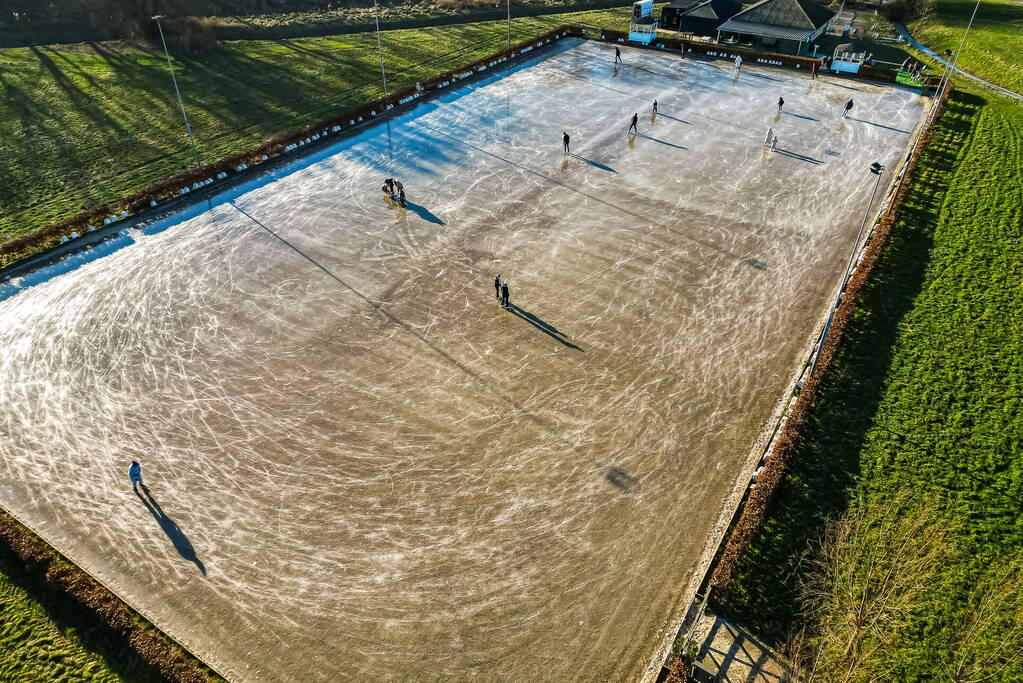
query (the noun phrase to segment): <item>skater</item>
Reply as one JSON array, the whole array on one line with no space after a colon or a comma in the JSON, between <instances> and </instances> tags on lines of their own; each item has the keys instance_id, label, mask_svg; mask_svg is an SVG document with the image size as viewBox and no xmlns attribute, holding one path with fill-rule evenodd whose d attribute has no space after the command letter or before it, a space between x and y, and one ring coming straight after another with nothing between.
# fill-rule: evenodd
<instances>
[{"instance_id":1,"label":"skater","mask_svg":"<svg viewBox=\"0 0 1023 683\"><path fill-rule=\"evenodd\" d=\"M776 151L778 142L778 137L779 136L775 135L772 137L771 144L771 151Z\"/></svg>"},{"instance_id":2,"label":"skater","mask_svg":"<svg viewBox=\"0 0 1023 683\"><path fill-rule=\"evenodd\" d=\"M402 187L399 191L398 200L399 204L402 209L406 209L407 207L405 192Z\"/></svg>"},{"instance_id":3,"label":"skater","mask_svg":"<svg viewBox=\"0 0 1023 683\"><path fill-rule=\"evenodd\" d=\"M570 137L567 132L563 132L563 141L564 153L566 156L570 154Z\"/></svg>"},{"instance_id":4,"label":"skater","mask_svg":"<svg viewBox=\"0 0 1023 683\"><path fill-rule=\"evenodd\" d=\"M494 281L495 291L495 297L499 300L501 300L501 276L499 272L495 277Z\"/></svg>"},{"instance_id":5,"label":"skater","mask_svg":"<svg viewBox=\"0 0 1023 683\"><path fill-rule=\"evenodd\" d=\"M815 62L811 68L811 79L818 79L818 66Z\"/></svg>"},{"instance_id":6,"label":"skater","mask_svg":"<svg viewBox=\"0 0 1023 683\"><path fill-rule=\"evenodd\" d=\"M843 118L847 117L849 113L854 106L854 102L851 98L845 105L844 109Z\"/></svg>"},{"instance_id":7,"label":"skater","mask_svg":"<svg viewBox=\"0 0 1023 683\"><path fill-rule=\"evenodd\" d=\"M638 135L638 113L634 113L629 130L630 135L634 130Z\"/></svg>"},{"instance_id":8,"label":"skater","mask_svg":"<svg viewBox=\"0 0 1023 683\"><path fill-rule=\"evenodd\" d=\"M656 115L658 112L658 105L656 100L654 100L652 110L652 114Z\"/></svg>"},{"instance_id":9,"label":"skater","mask_svg":"<svg viewBox=\"0 0 1023 683\"><path fill-rule=\"evenodd\" d=\"M133 491L137 491L140 484L145 492L148 488L144 485L141 473L141 464L137 461L133 460L129 468L128 473L133 487Z\"/></svg>"},{"instance_id":10,"label":"skater","mask_svg":"<svg viewBox=\"0 0 1023 683\"><path fill-rule=\"evenodd\" d=\"M623 63L620 50L617 46L615 49L615 65Z\"/></svg>"},{"instance_id":11,"label":"skater","mask_svg":"<svg viewBox=\"0 0 1023 683\"><path fill-rule=\"evenodd\" d=\"M778 111L780 114L783 110L784 104L784 99L781 97L779 97L778 102Z\"/></svg>"},{"instance_id":12,"label":"skater","mask_svg":"<svg viewBox=\"0 0 1023 683\"><path fill-rule=\"evenodd\" d=\"M393 182L394 182L392 178L387 178L384 182L382 189L385 195L389 198L393 196L394 192Z\"/></svg>"},{"instance_id":13,"label":"skater","mask_svg":"<svg viewBox=\"0 0 1023 683\"><path fill-rule=\"evenodd\" d=\"M501 288L501 306L506 309L509 307L509 285L507 280L502 283Z\"/></svg>"},{"instance_id":14,"label":"skater","mask_svg":"<svg viewBox=\"0 0 1023 683\"><path fill-rule=\"evenodd\" d=\"M740 56L736 56L735 61L735 71L739 71L741 67L742 61L742 57Z\"/></svg>"},{"instance_id":15,"label":"skater","mask_svg":"<svg viewBox=\"0 0 1023 683\"><path fill-rule=\"evenodd\" d=\"M763 145L768 147L771 143L774 135L773 128L769 127Z\"/></svg>"}]
</instances>

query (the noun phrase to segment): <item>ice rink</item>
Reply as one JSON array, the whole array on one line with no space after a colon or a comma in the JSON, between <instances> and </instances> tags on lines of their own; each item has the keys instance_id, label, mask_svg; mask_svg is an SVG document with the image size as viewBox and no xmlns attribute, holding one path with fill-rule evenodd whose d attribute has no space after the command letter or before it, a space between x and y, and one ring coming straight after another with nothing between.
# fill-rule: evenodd
<instances>
[{"instance_id":1,"label":"ice rink","mask_svg":"<svg viewBox=\"0 0 1023 683\"><path fill-rule=\"evenodd\" d=\"M720 534L719 519L751 468L752 448L794 374L839 279L873 184L869 163L896 164L923 112L923 99L909 91L779 69L762 69L625 48L625 66L613 70L613 45L571 39L502 73L468 84L188 212L129 232L54 278L45 273L0 287L0 502L159 625L234 681L427 680L622 680L640 677L686 605L702 553ZM404 182L410 203L406 212L387 205L379 188L388 175ZM133 494L126 474L130 460L140 459L151 496ZM492 287L496 272L510 280L512 310L499 308ZM768 126L779 135L777 151L762 146ZM626 136L632 113L640 113L638 137ZM562 131L572 135L572 156L562 154ZM841 106L852 97L856 108L844 121Z\"/></svg>"}]
</instances>

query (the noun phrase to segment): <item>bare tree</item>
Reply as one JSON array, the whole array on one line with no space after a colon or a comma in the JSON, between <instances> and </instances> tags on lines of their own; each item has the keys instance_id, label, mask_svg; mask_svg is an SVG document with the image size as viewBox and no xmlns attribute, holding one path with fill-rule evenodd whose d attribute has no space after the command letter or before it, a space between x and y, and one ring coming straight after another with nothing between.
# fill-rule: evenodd
<instances>
[{"instance_id":1,"label":"bare tree","mask_svg":"<svg viewBox=\"0 0 1023 683\"><path fill-rule=\"evenodd\" d=\"M824 539L804 557L800 593L804 628L792 640L790 651L803 668L801 677L807 680L846 681L875 680L886 677L888 670L884 648L892 644L901 631L923 617L920 597L932 584L942 563L950 552L949 536L934 506L905 498L879 497L855 504L844 516L828 525Z\"/></svg>"},{"instance_id":2,"label":"bare tree","mask_svg":"<svg viewBox=\"0 0 1023 683\"><path fill-rule=\"evenodd\" d=\"M943 673L952 681L959 683L978 683L998 677L1007 669L1023 666L1023 554L1016 554L996 561L978 577L963 609L959 612L957 621L949 631L948 645L943 654Z\"/></svg>"}]
</instances>

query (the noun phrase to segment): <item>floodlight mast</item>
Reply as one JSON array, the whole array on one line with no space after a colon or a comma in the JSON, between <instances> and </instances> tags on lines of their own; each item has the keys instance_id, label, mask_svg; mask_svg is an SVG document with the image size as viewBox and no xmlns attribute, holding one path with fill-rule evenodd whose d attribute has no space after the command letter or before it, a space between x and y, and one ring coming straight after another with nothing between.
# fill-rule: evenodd
<instances>
[{"instance_id":1,"label":"floodlight mast","mask_svg":"<svg viewBox=\"0 0 1023 683\"><path fill-rule=\"evenodd\" d=\"M882 173L886 167L875 161L869 168L870 172L876 176L875 182L870 197L867 204L862 222L853 245L853 249L846 271L847 275L851 269L856 256L858 246L866 225L870 212L871 206L878 188Z\"/></svg>"},{"instance_id":2,"label":"floodlight mast","mask_svg":"<svg viewBox=\"0 0 1023 683\"><path fill-rule=\"evenodd\" d=\"M374 1L376 28L376 37L378 49L378 53L383 85L383 91L385 96L389 95L382 51L382 47L380 33L380 25L379 6L377 0Z\"/></svg>"},{"instance_id":3,"label":"floodlight mast","mask_svg":"<svg viewBox=\"0 0 1023 683\"><path fill-rule=\"evenodd\" d=\"M201 159L200 153L191 127L176 78L172 63L162 29L160 19L164 18L164 15L156 15L151 18L156 22L172 80L186 129L194 154L197 167L201 169L203 165Z\"/></svg>"},{"instance_id":4,"label":"floodlight mast","mask_svg":"<svg viewBox=\"0 0 1023 683\"><path fill-rule=\"evenodd\" d=\"M951 79L955 71L958 59L964 47L979 7L980 0L977 0L967 26L962 37L960 45L948 67L947 76L944 80L944 84L939 83L939 87L932 112L931 116L932 122L937 115L937 102L939 102ZM950 56L948 50L945 50L946 56Z\"/></svg>"},{"instance_id":5,"label":"floodlight mast","mask_svg":"<svg viewBox=\"0 0 1023 683\"><path fill-rule=\"evenodd\" d=\"M857 254L859 244L868 219L872 203L879 185L880 179L886 167L875 161L869 168L870 172L876 176L876 180L866 207L863 219L852 247L852 252L846 270L843 274L843 278L837 298L832 308L820 337L821 350L825 339L826 340L840 300L844 294L847 283L847 279L851 270ZM813 356L808 375L809 377L813 373L820 355L820 348Z\"/></svg>"}]
</instances>

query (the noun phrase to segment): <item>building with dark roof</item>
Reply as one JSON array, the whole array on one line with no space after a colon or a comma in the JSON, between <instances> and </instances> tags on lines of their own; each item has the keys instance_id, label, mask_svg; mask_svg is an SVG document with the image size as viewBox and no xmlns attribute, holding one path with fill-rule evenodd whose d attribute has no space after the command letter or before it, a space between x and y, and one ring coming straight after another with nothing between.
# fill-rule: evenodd
<instances>
[{"instance_id":1,"label":"building with dark roof","mask_svg":"<svg viewBox=\"0 0 1023 683\"><path fill-rule=\"evenodd\" d=\"M776 51L800 55L808 53L812 42L825 32L835 16L834 12L809 0L764 0L737 14L718 27L718 42L732 42L756 45Z\"/></svg>"},{"instance_id":2,"label":"building with dark roof","mask_svg":"<svg viewBox=\"0 0 1023 683\"><path fill-rule=\"evenodd\" d=\"M679 30L679 19L683 13L701 4L702 0L674 0L662 8L660 24L661 28L672 30Z\"/></svg>"},{"instance_id":3,"label":"building with dark roof","mask_svg":"<svg viewBox=\"0 0 1023 683\"><path fill-rule=\"evenodd\" d=\"M742 4L736 0L705 0L680 15L679 20L679 31L697 36L716 37L718 28L726 21L742 10Z\"/></svg>"}]
</instances>

